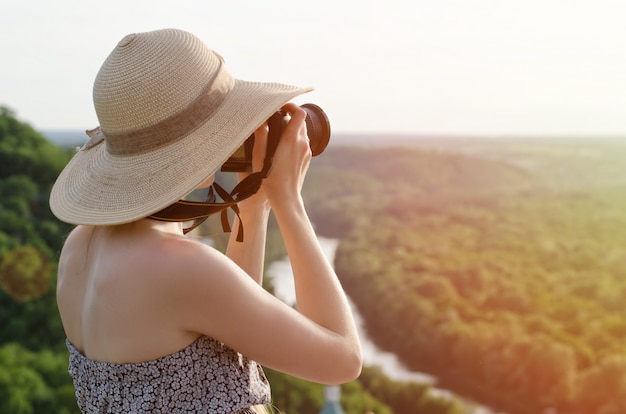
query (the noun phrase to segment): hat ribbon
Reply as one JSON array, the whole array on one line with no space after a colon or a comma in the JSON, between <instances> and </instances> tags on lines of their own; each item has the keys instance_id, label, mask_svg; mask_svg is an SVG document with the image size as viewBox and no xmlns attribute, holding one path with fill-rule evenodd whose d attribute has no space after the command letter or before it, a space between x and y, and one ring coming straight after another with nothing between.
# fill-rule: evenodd
<instances>
[{"instance_id":1,"label":"hat ribbon","mask_svg":"<svg viewBox=\"0 0 626 414\"><path fill-rule=\"evenodd\" d=\"M152 125L139 129L126 132L114 133L100 127L87 131L91 139L83 146L82 150L87 150L99 144L104 140L108 152L113 155L139 155L179 141L187 136L211 119L223 102L226 96L234 86L235 80L226 69L222 61L214 77L210 80L197 97L182 110Z\"/></svg>"}]
</instances>

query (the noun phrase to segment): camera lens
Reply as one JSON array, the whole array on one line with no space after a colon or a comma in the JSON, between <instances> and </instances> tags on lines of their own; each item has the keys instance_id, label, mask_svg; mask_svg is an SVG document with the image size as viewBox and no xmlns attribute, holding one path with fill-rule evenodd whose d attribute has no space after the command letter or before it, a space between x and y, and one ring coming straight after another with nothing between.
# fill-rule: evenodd
<instances>
[{"instance_id":1,"label":"camera lens","mask_svg":"<svg viewBox=\"0 0 626 414\"><path fill-rule=\"evenodd\" d=\"M307 134L309 138L312 155L316 156L322 153L328 145L330 137L330 123L324 111L317 105L311 103L307 103L300 106L307 114L306 120Z\"/></svg>"}]
</instances>

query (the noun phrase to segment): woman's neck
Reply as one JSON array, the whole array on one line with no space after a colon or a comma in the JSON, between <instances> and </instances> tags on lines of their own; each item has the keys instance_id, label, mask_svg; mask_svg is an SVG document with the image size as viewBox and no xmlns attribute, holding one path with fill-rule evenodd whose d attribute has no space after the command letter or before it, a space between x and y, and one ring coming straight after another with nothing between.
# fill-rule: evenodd
<instances>
[{"instance_id":1,"label":"woman's neck","mask_svg":"<svg viewBox=\"0 0 626 414\"><path fill-rule=\"evenodd\" d=\"M153 233L179 235L183 235L183 222L169 222L145 218L133 222L110 227L109 230L119 234L131 234L135 235Z\"/></svg>"}]
</instances>

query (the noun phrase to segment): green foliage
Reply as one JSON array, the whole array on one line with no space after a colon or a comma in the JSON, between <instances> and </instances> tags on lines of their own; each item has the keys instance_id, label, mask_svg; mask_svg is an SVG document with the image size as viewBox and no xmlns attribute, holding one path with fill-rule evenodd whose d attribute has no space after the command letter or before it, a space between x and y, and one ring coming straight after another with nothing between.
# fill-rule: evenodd
<instances>
[{"instance_id":1,"label":"green foliage","mask_svg":"<svg viewBox=\"0 0 626 414\"><path fill-rule=\"evenodd\" d=\"M577 384L578 387L575 399L575 406L582 412L592 412L595 410L602 413L620 413L626 411L626 377L623 372L626 372L626 355L611 355L602 360L599 364L587 370L582 374L580 379Z\"/></svg>"},{"instance_id":2,"label":"green foliage","mask_svg":"<svg viewBox=\"0 0 626 414\"><path fill-rule=\"evenodd\" d=\"M56 257L69 226L61 223L53 217L48 207L48 197L53 181L69 159L67 152L54 146L29 126L18 121L7 108L0 108L0 327L0 343L17 342L32 350L48 348L64 349L63 334L55 303Z\"/></svg>"},{"instance_id":3,"label":"green foliage","mask_svg":"<svg viewBox=\"0 0 626 414\"><path fill-rule=\"evenodd\" d=\"M626 280L621 277L626 259L621 248L626 242L626 235L618 230L626 225L626 171L622 163L626 150L623 141L588 142L492 141L471 140L450 146L445 143L428 143L433 149L416 148L350 151L346 148L331 154L318 173L322 176L359 177L353 192L349 185L343 185L341 194L328 187L328 195L343 211L342 238L335 261L337 271L379 345L397 354L409 366L435 375L443 385L457 393L512 413L536 413L552 407L570 413L623 412L626 376L624 347ZM312 192L319 201L325 196L319 187ZM317 212L323 230L326 211ZM382 202L365 204L360 201L364 198ZM359 184L367 179L369 188Z\"/></svg>"},{"instance_id":4,"label":"green foliage","mask_svg":"<svg viewBox=\"0 0 626 414\"><path fill-rule=\"evenodd\" d=\"M68 231L69 226L59 223L49 211L48 202L49 191L58 174L69 159L68 153L52 144L26 124L19 122L7 108L0 107L0 258L8 251L25 244L33 246L49 259L53 259L62 242L64 233Z\"/></svg>"},{"instance_id":5,"label":"green foliage","mask_svg":"<svg viewBox=\"0 0 626 414\"><path fill-rule=\"evenodd\" d=\"M346 414L362 414L366 413L387 414L393 414L393 410L381 400L381 398L373 392L365 388L361 380L356 380L341 386L341 398L340 403L345 413ZM380 375L383 376L382 372Z\"/></svg>"},{"instance_id":6,"label":"green foliage","mask_svg":"<svg viewBox=\"0 0 626 414\"><path fill-rule=\"evenodd\" d=\"M43 412L64 414L79 413L74 396L74 390L67 372L67 354L56 354L49 351L31 352L14 343L9 343L0 347L0 412L20 414L43 413Z\"/></svg>"},{"instance_id":7,"label":"green foliage","mask_svg":"<svg viewBox=\"0 0 626 414\"><path fill-rule=\"evenodd\" d=\"M24 175L30 177L41 189L48 190L67 161L66 153L46 140L37 132L28 125L18 121L9 109L0 106L0 180L15 175Z\"/></svg>"},{"instance_id":8,"label":"green foliage","mask_svg":"<svg viewBox=\"0 0 626 414\"><path fill-rule=\"evenodd\" d=\"M32 350L51 349L57 351L65 351L64 333L56 305L54 284L57 279L53 278L50 283L48 292L40 298L21 302L16 301L7 293L0 289L0 327L0 344L11 342L17 342L26 348Z\"/></svg>"},{"instance_id":9,"label":"green foliage","mask_svg":"<svg viewBox=\"0 0 626 414\"><path fill-rule=\"evenodd\" d=\"M67 370L67 353L65 349L63 331L55 302L56 256L68 227L54 219L48 208L48 196L52 183L68 159L68 154L52 145L30 127L17 121L8 109L0 107L0 327L0 412L15 413L78 413L71 382Z\"/></svg>"},{"instance_id":10,"label":"green foliage","mask_svg":"<svg viewBox=\"0 0 626 414\"><path fill-rule=\"evenodd\" d=\"M427 397L423 397L419 402L416 413L433 414L461 414L462 410L461 406L458 402L453 399L444 396L438 397L429 396Z\"/></svg>"},{"instance_id":11,"label":"green foliage","mask_svg":"<svg viewBox=\"0 0 626 414\"><path fill-rule=\"evenodd\" d=\"M463 404L454 396L432 388L431 384L398 381L392 380L385 376L379 368L375 367L365 367L362 375L359 381L366 390L377 398L389 405L393 413L400 413L409 412L419 414L429 414L433 413L448 414L460 414L463 409ZM374 409L373 412L379 413L378 409Z\"/></svg>"},{"instance_id":12,"label":"green foliage","mask_svg":"<svg viewBox=\"0 0 626 414\"><path fill-rule=\"evenodd\" d=\"M25 245L16 248L4 254L3 259L0 265L0 285L15 301L24 301L29 300L43 296L48 290L50 286L52 268L52 264L33 246Z\"/></svg>"},{"instance_id":13,"label":"green foliage","mask_svg":"<svg viewBox=\"0 0 626 414\"><path fill-rule=\"evenodd\" d=\"M272 391L272 403L280 412L310 414L317 414L324 403L323 388L319 385L280 373L269 369L265 369L266 375L271 385Z\"/></svg>"}]
</instances>

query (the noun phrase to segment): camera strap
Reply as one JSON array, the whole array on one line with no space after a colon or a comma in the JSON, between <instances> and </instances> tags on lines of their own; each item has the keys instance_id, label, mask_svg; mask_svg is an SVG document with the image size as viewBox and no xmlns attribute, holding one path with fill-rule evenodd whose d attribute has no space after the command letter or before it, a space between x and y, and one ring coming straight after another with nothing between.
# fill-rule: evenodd
<instances>
[{"instance_id":1,"label":"camera strap","mask_svg":"<svg viewBox=\"0 0 626 414\"><path fill-rule=\"evenodd\" d=\"M230 193L221 186L215 182L209 187L207 196L205 201L197 201L179 200L165 208L147 217L158 221L179 222L193 221L191 225L182 230L185 235L200 225L210 216L217 213L221 213L221 222L224 232L232 232L228 217L228 208L232 209L239 221L237 241L243 242L243 224L240 217L238 203L254 195L260 189L263 179L271 173L273 159L280 137L280 128L272 127L272 122L283 122L273 115L268 121L269 127L266 152L262 171L252 173L237 184ZM217 202L215 192L223 201Z\"/></svg>"},{"instance_id":2,"label":"camera strap","mask_svg":"<svg viewBox=\"0 0 626 414\"><path fill-rule=\"evenodd\" d=\"M221 221L224 232L231 232L231 227L228 218L227 212L230 207L239 219L239 213L238 202L250 197L256 193L260 187L263 178L262 173L258 172L250 175L240 182L230 193L217 183L213 183L209 188L206 201L199 201L179 200L164 209L157 212L148 217L159 221L180 222L192 221L191 225L183 229L185 235L200 225L210 216L217 213L221 213ZM239 241L243 241L243 227L240 219L240 224L237 239ZM224 200L221 202L216 201L216 197L215 192Z\"/></svg>"}]
</instances>

